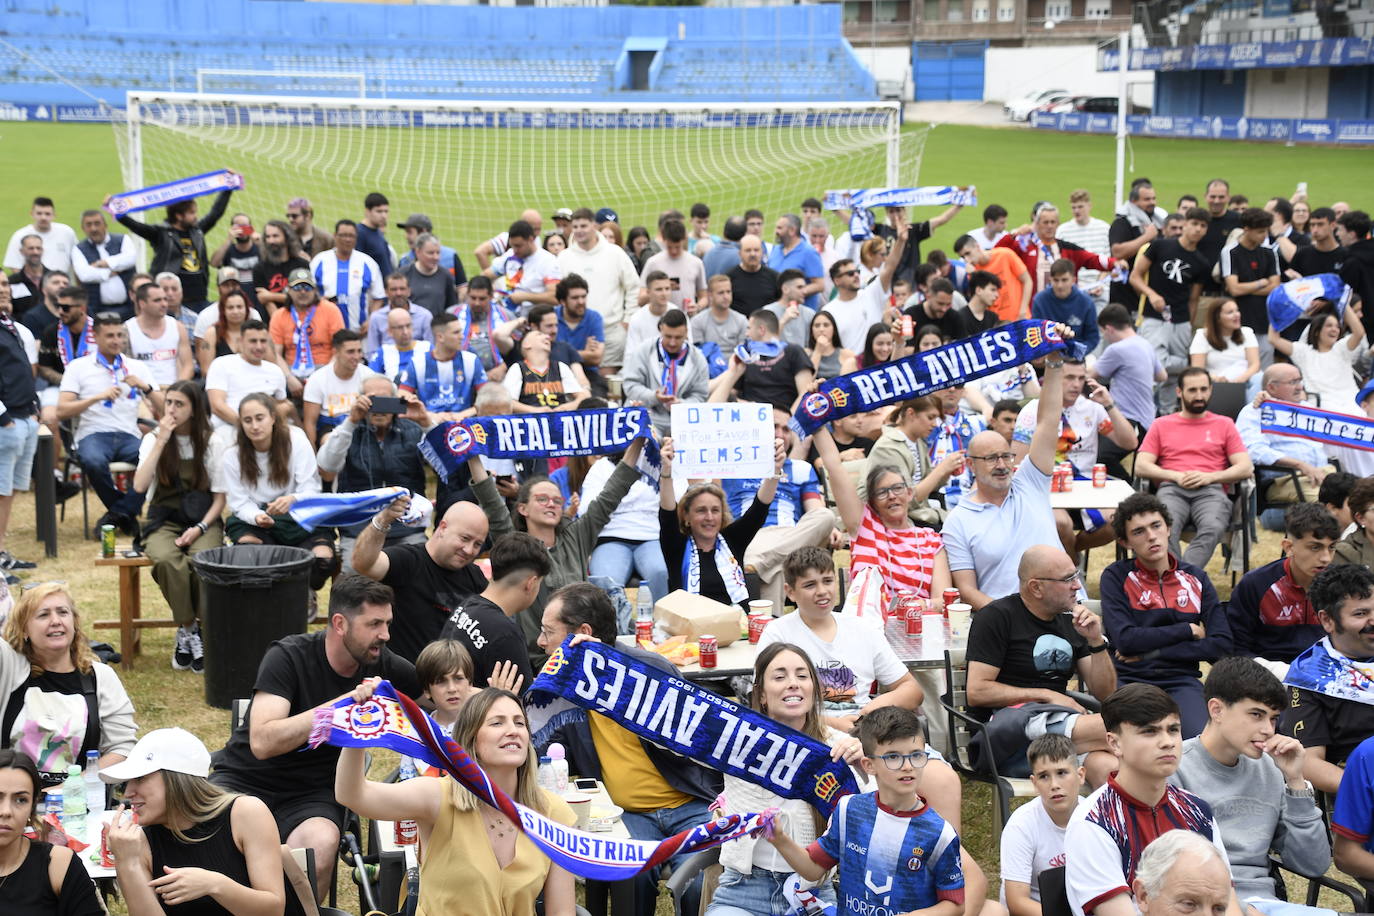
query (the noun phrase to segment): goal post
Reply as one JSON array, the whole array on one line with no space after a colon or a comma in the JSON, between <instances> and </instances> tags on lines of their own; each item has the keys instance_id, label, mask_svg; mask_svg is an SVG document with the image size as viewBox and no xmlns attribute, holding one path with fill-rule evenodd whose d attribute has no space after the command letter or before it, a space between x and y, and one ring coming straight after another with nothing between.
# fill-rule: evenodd
<instances>
[{"instance_id":1,"label":"goal post","mask_svg":"<svg viewBox=\"0 0 1374 916\"><path fill-rule=\"evenodd\" d=\"M126 184L135 188L228 166L244 173L246 185L233 204L258 219L278 218L292 197L310 198L319 224L329 230L337 218L360 218L365 194L380 190L389 197L394 223L412 211L429 214L440 238L470 263L472 250L531 206L545 215L545 232L553 230L552 211L563 206L616 209L623 232L639 224L653 231L660 213L673 207L685 213L698 200L712 207L712 231L719 233L726 217L757 208L770 220L831 189L915 184L928 127L902 126L900 102L613 104L411 100L136 92L128 95L128 123L117 130Z\"/></svg>"}]
</instances>

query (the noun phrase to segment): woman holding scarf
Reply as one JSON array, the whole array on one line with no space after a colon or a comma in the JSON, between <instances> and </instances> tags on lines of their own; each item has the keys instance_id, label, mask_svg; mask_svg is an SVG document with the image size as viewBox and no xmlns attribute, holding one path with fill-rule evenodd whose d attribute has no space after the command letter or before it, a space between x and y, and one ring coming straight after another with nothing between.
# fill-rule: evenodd
<instances>
[{"instance_id":1,"label":"woman holding scarf","mask_svg":"<svg viewBox=\"0 0 1374 916\"><path fill-rule=\"evenodd\" d=\"M201 587L190 560L199 551L223 544L221 517L226 503L222 484L213 484L206 461L210 438L209 409L203 387L185 379L170 385L164 396L164 412L156 431L143 436L132 488L146 497L145 523L140 534L145 552L155 562L152 573L172 611L177 627L172 667L177 670L203 671L203 653L199 627Z\"/></svg>"},{"instance_id":2,"label":"woman holding scarf","mask_svg":"<svg viewBox=\"0 0 1374 916\"><path fill-rule=\"evenodd\" d=\"M743 607L749 596L741 560L747 547L765 523L787 456L783 440L775 439L775 475L764 480L750 506L739 519L731 519L724 491L715 483L695 484L677 501L672 480L673 445L671 439L665 439L661 446L660 489L660 533L669 576L669 592L680 589L707 597L726 605L733 604Z\"/></svg>"}]
</instances>

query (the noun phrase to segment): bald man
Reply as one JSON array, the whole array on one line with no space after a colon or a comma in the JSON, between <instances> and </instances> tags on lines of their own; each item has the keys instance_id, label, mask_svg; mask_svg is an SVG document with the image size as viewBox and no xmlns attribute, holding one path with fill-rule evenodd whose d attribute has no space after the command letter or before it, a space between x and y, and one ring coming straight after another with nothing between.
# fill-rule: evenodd
<instances>
[{"instance_id":1,"label":"bald man","mask_svg":"<svg viewBox=\"0 0 1374 916\"><path fill-rule=\"evenodd\" d=\"M357 534L351 564L361 574L390 586L395 590L390 650L412 662L428 643L438 638L452 611L469 598L482 592L488 583L484 574L473 565L488 535L488 521L478 505L461 501L450 506L426 543L383 546L389 529L408 512L410 497L400 497L380 512Z\"/></svg>"},{"instance_id":2,"label":"bald man","mask_svg":"<svg viewBox=\"0 0 1374 916\"><path fill-rule=\"evenodd\" d=\"M1049 500L1050 484L1059 432L1063 386L1063 353L1053 353L1047 358L1034 430L1019 467L1011 447L1000 433L989 431L976 434L968 443L967 455L975 483L950 513L942 532L955 587L960 590L961 598L976 610L997 598L1015 593L1020 586L1016 568L1024 550L1036 544L1058 546L1061 542Z\"/></svg>"},{"instance_id":3,"label":"bald man","mask_svg":"<svg viewBox=\"0 0 1374 916\"><path fill-rule=\"evenodd\" d=\"M972 715L989 722L989 737L981 752L994 755L999 773L1011 776L1029 776L1025 753L1030 741L1044 733L1061 733L1072 739L1093 786L1101 785L1116 766L1116 758L1108 750L1101 716L1092 714L1067 693L1069 679L1078 674L1096 699L1103 700L1116 689L1116 672L1103 634L1101 618L1078 603L1080 584L1077 566L1061 547L1038 544L1025 549L1018 564L1019 591L986 604L973 618L966 653L968 663L967 696Z\"/></svg>"},{"instance_id":4,"label":"bald man","mask_svg":"<svg viewBox=\"0 0 1374 916\"><path fill-rule=\"evenodd\" d=\"M1147 846L1140 860L1132 886L1136 906L1141 916L1172 916L1214 913L1229 906L1232 899L1231 876L1226 863L1212 843L1199 834L1175 829L1164 834Z\"/></svg>"}]
</instances>

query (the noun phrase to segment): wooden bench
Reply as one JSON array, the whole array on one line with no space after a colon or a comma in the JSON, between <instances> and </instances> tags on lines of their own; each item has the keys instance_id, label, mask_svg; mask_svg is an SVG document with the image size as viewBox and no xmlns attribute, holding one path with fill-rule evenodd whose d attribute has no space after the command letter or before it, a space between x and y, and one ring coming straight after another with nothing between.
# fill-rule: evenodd
<instances>
[{"instance_id":1,"label":"wooden bench","mask_svg":"<svg viewBox=\"0 0 1374 916\"><path fill-rule=\"evenodd\" d=\"M170 618L145 619L141 617L141 568L153 566L153 561L146 556L127 557L122 554L127 545L120 545L115 556L110 558L99 557L94 560L95 567L116 567L119 572L119 621L103 620L94 622L93 629L119 629L119 648L122 658L121 666L125 670L131 670L134 665L134 658L140 651L142 627L176 627L176 621Z\"/></svg>"}]
</instances>

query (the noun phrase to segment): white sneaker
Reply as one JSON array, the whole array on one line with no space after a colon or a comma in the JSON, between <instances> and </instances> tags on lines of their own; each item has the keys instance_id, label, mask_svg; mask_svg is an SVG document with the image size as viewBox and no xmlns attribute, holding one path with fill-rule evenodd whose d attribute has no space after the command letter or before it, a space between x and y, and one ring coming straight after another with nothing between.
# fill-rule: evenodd
<instances>
[{"instance_id":1,"label":"white sneaker","mask_svg":"<svg viewBox=\"0 0 1374 916\"><path fill-rule=\"evenodd\" d=\"M177 628L175 639L174 653L170 664L174 670L191 670L195 656L192 650L191 637L191 628L183 626ZM200 640L197 634L196 642L198 646Z\"/></svg>"},{"instance_id":2,"label":"white sneaker","mask_svg":"<svg viewBox=\"0 0 1374 916\"><path fill-rule=\"evenodd\" d=\"M192 659L190 668L194 673L201 674L204 669L204 656L202 639L199 624L195 623L188 629L188 645Z\"/></svg>"}]
</instances>

